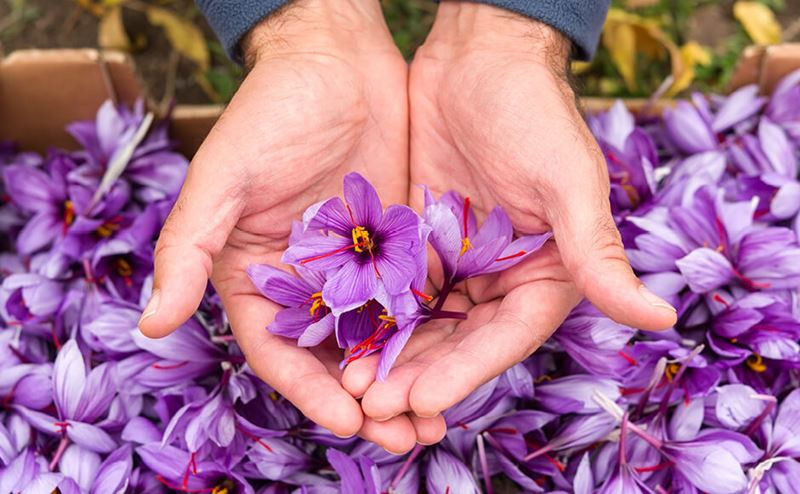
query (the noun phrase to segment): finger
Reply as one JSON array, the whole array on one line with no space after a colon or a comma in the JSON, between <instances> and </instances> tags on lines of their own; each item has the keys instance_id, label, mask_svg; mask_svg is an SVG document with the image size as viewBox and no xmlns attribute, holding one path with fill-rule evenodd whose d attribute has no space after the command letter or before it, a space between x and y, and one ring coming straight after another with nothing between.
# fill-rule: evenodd
<instances>
[{"instance_id":1,"label":"finger","mask_svg":"<svg viewBox=\"0 0 800 494\"><path fill-rule=\"evenodd\" d=\"M424 445L432 445L438 443L445 437L447 430L447 425L442 415L437 415L436 417L428 418L419 417L412 413L408 415L415 429L417 438L417 443Z\"/></svg>"},{"instance_id":2,"label":"finger","mask_svg":"<svg viewBox=\"0 0 800 494\"><path fill-rule=\"evenodd\" d=\"M305 416L340 437L349 437L357 433L363 426L363 416L360 406L350 394L342 388L338 379L331 371L334 358L328 358L326 363L322 352L319 357L304 348L298 347L295 342L272 334L265 329L266 323L274 318L278 307L257 295L239 295L227 297L223 293L223 303L228 310L232 329L241 348L250 366L256 374L297 407Z\"/></svg>"},{"instance_id":3,"label":"finger","mask_svg":"<svg viewBox=\"0 0 800 494\"><path fill-rule=\"evenodd\" d=\"M173 331L187 320L194 313L203 297L212 267L212 259L223 247L243 208L237 178L222 165L227 160L213 160L213 150L205 152L202 148L190 168L178 199L162 229L155 250L153 292L139 322L139 329L148 337L162 337Z\"/></svg>"},{"instance_id":4,"label":"finger","mask_svg":"<svg viewBox=\"0 0 800 494\"><path fill-rule=\"evenodd\" d=\"M342 385L353 397L358 398L363 397L366 391L375 380L380 356L379 354L374 354L354 361L347 365L343 373L342 380Z\"/></svg>"},{"instance_id":5,"label":"finger","mask_svg":"<svg viewBox=\"0 0 800 494\"><path fill-rule=\"evenodd\" d=\"M565 265L582 293L601 311L619 323L647 330L662 330L676 323L676 311L670 304L648 290L635 275L626 257L619 233L612 217L608 198L607 179L603 172L593 176L587 175L575 178L572 186L559 190L552 220L556 242Z\"/></svg>"},{"instance_id":6,"label":"finger","mask_svg":"<svg viewBox=\"0 0 800 494\"><path fill-rule=\"evenodd\" d=\"M463 335L453 334L453 338L461 338L451 350L432 362L416 380L410 390L409 400L412 411L422 417L433 417L462 400L477 388L527 357L550 336L580 299L572 284L568 282L544 282L525 285L511 292L498 304L497 311L489 322Z\"/></svg>"},{"instance_id":7,"label":"finger","mask_svg":"<svg viewBox=\"0 0 800 494\"><path fill-rule=\"evenodd\" d=\"M361 405L365 415L375 420L383 421L411 410L409 402L409 392L413 383L429 364L439 358L440 354L448 351L449 346L443 343L453 331L455 324L451 321L438 320L430 322L416 329L384 381L374 381L375 370L372 371L372 379L363 394ZM356 361L345 369L343 380L353 379L350 373L363 370L351 367ZM479 317L473 317L468 323L477 326L481 322ZM377 362L373 364L363 364L372 366L377 367ZM374 358L380 358L377 354Z\"/></svg>"},{"instance_id":8,"label":"finger","mask_svg":"<svg viewBox=\"0 0 800 494\"><path fill-rule=\"evenodd\" d=\"M365 419L362 427L358 434L362 438L375 443L382 447L390 453L397 455L401 455L408 452L416 445L417 437L415 428L410 419L405 415L401 415L384 422L379 422L369 419Z\"/></svg>"}]
</instances>

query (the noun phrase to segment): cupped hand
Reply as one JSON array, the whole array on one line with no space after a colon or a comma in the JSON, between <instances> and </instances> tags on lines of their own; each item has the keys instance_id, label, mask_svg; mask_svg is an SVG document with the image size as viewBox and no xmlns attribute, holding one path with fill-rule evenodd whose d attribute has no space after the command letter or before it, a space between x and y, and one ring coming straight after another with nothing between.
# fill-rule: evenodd
<instances>
[{"instance_id":1,"label":"cupped hand","mask_svg":"<svg viewBox=\"0 0 800 494\"><path fill-rule=\"evenodd\" d=\"M253 370L311 419L342 437L358 433L397 453L412 447L415 441L443 429L442 421L403 417L381 424L365 419L357 401L341 387L338 364L343 354L335 345L308 349L265 331L279 307L260 296L246 275L247 265L268 263L280 267L280 256L287 246L291 225L310 204L340 194L343 175L356 170L371 179L386 202L406 203L408 186L406 65L390 38L377 3L352 1L351 5L333 7L323 0L294 1L289 8L266 19L250 33L242 45L244 57L252 69L192 161L180 196L163 228L156 248L154 294L140 321L141 332L154 338L166 335L188 319L199 305L209 278L220 295L237 340Z\"/></svg>"},{"instance_id":2,"label":"cupped hand","mask_svg":"<svg viewBox=\"0 0 800 494\"><path fill-rule=\"evenodd\" d=\"M427 184L437 196L451 189L468 196L480 219L498 204L505 209L519 235L553 230L555 241L509 272L468 281L451 297L452 310L469 310L469 320L456 323L440 321L418 328L385 382L374 382L375 358L352 363L345 371L344 386L356 395L363 394L362 406L367 416L382 420L410 410L423 417L436 415L468 395L471 391L530 355L556 329L583 295L615 321L647 330L665 329L675 323L676 313L667 303L646 290L629 266L609 208L609 182L603 156L581 116L566 75L570 44L560 33L540 23L485 5L447 0L441 3L433 30L412 63L409 82L411 198L419 210L422 194L414 191L414 184ZM441 280L433 275L433 286L441 286ZM435 258L430 272L438 271Z\"/></svg>"}]
</instances>

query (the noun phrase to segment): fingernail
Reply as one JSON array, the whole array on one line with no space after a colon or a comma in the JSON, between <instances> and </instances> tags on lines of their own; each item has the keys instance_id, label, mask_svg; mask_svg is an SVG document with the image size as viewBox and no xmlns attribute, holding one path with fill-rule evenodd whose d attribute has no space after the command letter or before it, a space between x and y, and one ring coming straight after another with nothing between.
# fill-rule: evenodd
<instances>
[{"instance_id":1,"label":"fingernail","mask_svg":"<svg viewBox=\"0 0 800 494\"><path fill-rule=\"evenodd\" d=\"M643 299L653 306L669 310L673 312L677 312L675 308L670 304L666 301L652 292L645 286L641 285L639 288L640 293Z\"/></svg>"},{"instance_id":2,"label":"fingernail","mask_svg":"<svg viewBox=\"0 0 800 494\"><path fill-rule=\"evenodd\" d=\"M355 434L347 435L339 435L334 432L331 431L332 434L338 438L343 439L347 439L351 438L355 436Z\"/></svg>"},{"instance_id":3,"label":"fingernail","mask_svg":"<svg viewBox=\"0 0 800 494\"><path fill-rule=\"evenodd\" d=\"M154 315L155 315L158 309L160 300L160 290L157 289L152 292L150 299L147 304L138 322L138 325L141 326L142 322Z\"/></svg>"}]
</instances>

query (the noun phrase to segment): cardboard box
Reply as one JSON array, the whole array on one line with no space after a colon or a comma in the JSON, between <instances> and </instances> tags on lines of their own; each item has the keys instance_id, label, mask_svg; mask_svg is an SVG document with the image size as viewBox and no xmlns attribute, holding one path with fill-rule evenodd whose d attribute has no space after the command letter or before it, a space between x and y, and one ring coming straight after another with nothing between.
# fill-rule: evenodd
<instances>
[{"instance_id":1,"label":"cardboard box","mask_svg":"<svg viewBox=\"0 0 800 494\"><path fill-rule=\"evenodd\" d=\"M44 151L51 146L73 149L78 145L64 130L65 125L76 120L92 119L101 103L110 97L130 105L139 97L149 98L146 89L137 75L132 60L125 53L90 49L51 49L47 50L19 50L0 61L0 140L14 140L22 149ZM729 90L733 90L746 84L757 83L765 95L773 90L780 78L800 67L800 43L763 47L750 47L743 52L730 83ZM193 155L223 110L222 105L177 105L172 114L172 136L179 141L181 151L188 156ZM660 111L674 102L667 100L629 99L625 103L634 111ZM583 98L584 109L591 112L607 109L615 100L606 98Z\"/></svg>"}]
</instances>

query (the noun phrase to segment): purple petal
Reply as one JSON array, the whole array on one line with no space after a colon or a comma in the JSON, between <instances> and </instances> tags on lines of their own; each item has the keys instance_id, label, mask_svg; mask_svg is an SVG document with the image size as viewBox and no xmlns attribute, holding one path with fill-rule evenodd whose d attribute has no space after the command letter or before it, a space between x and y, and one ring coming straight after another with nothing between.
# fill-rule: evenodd
<instances>
[{"instance_id":1,"label":"purple petal","mask_svg":"<svg viewBox=\"0 0 800 494\"><path fill-rule=\"evenodd\" d=\"M790 181L781 186L775 194L770 203L770 213L778 219L788 219L794 216L800 209L800 183L794 181Z\"/></svg>"},{"instance_id":2,"label":"purple petal","mask_svg":"<svg viewBox=\"0 0 800 494\"><path fill-rule=\"evenodd\" d=\"M426 485L427 491L431 494L479 494L480 492L475 478L470 471L468 467L454 456L441 448L435 448L428 461Z\"/></svg>"},{"instance_id":3,"label":"purple petal","mask_svg":"<svg viewBox=\"0 0 800 494\"><path fill-rule=\"evenodd\" d=\"M717 418L723 426L733 430L741 428L747 425L760 414L766 405L765 401L755 398L756 391L749 386L742 384L731 384L717 388L715 412Z\"/></svg>"},{"instance_id":4,"label":"purple petal","mask_svg":"<svg viewBox=\"0 0 800 494\"><path fill-rule=\"evenodd\" d=\"M280 305L287 307L299 307L307 303L314 290L307 282L271 265L258 265L254 264L247 267L246 271L250 279L262 295Z\"/></svg>"},{"instance_id":5,"label":"purple petal","mask_svg":"<svg viewBox=\"0 0 800 494\"><path fill-rule=\"evenodd\" d=\"M334 332L335 326L335 319L333 314L327 314L322 319L307 326L305 330L298 338L297 345L303 347L312 347L320 344Z\"/></svg>"},{"instance_id":6,"label":"purple petal","mask_svg":"<svg viewBox=\"0 0 800 494\"><path fill-rule=\"evenodd\" d=\"M100 457L97 453L87 450L76 445L70 445L64 452L58 464L59 468L59 472L75 480L83 491L88 491L91 487L95 479L101 463Z\"/></svg>"},{"instance_id":7,"label":"purple petal","mask_svg":"<svg viewBox=\"0 0 800 494\"><path fill-rule=\"evenodd\" d=\"M552 233L548 232L541 234L524 236L510 243L499 255L492 264L481 272L485 274L501 271L509 268L519 263L538 250L552 237Z\"/></svg>"},{"instance_id":8,"label":"purple petal","mask_svg":"<svg viewBox=\"0 0 800 494\"><path fill-rule=\"evenodd\" d=\"M68 425L66 428L67 437L75 443L86 449L99 453L108 453L118 448L118 445L111 436L102 429L96 426L82 422L68 421Z\"/></svg>"},{"instance_id":9,"label":"purple petal","mask_svg":"<svg viewBox=\"0 0 800 494\"><path fill-rule=\"evenodd\" d=\"M669 430L670 438L674 440L691 440L697 435L702 425L704 416L704 402L701 398L690 401L687 405L680 405L675 408L669 423Z\"/></svg>"},{"instance_id":10,"label":"purple petal","mask_svg":"<svg viewBox=\"0 0 800 494\"><path fill-rule=\"evenodd\" d=\"M382 349L377 371L376 378L379 381L384 381L399 355L413 333L414 327L408 327L399 330L387 340L386 344Z\"/></svg>"},{"instance_id":11,"label":"purple petal","mask_svg":"<svg viewBox=\"0 0 800 494\"><path fill-rule=\"evenodd\" d=\"M461 248L461 228L458 223L458 219L446 205L439 203L435 203L426 207L425 212L425 222L431 227L431 231L429 241L441 260L445 277L448 278L455 272Z\"/></svg>"},{"instance_id":12,"label":"purple petal","mask_svg":"<svg viewBox=\"0 0 800 494\"><path fill-rule=\"evenodd\" d=\"M132 467L133 467L131 454L132 450L130 445L126 445L113 452L108 456L100 466L89 494L99 494L124 492L127 488L130 479Z\"/></svg>"},{"instance_id":13,"label":"purple petal","mask_svg":"<svg viewBox=\"0 0 800 494\"><path fill-rule=\"evenodd\" d=\"M64 195L57 190L52 180L44 171L28 166L17 165L6 167L3 171L3 176L6 193L10 196L12 202L22 210L36 213L55 211L58 203L64 201Z\"/></svg>"},{"instance_id":14,"label":"purple petal","mask_svg":"<svg viewBox=\"0 0 800 494\"><path fill-rule=\"evenodd\" d=\"M323 299L328 307L337 315L356 308L364 304L375 295L378 279L373 264L368 262L363 264L355 260L343 265L334 276L328 279L323 289Z\"/></svg>"},{"instance_id":15,"label":"purple petal","mask_svg":"<svg viewBox=\"0 0 800 494\"><path fill-rule=\"evenodd\" d=\"M22 254L29 255L52 243L61 232L64 225L58 217L48 210L35 215L30 219L19 233L16 242L17 247Z\"/></svg>"},{"instance_id":16,"label":"purple petal","mask_svg":"<svg viewBox=\"0 0 800 494\"><path fill-rule=\"evenodd\" d=\"M311 270L323 271L338 268L355 257L352 237L324 236L312 232L296 243L292 245L284 252L281 261L287 264L298 265Z\"/></svg>"},{"instance_id":17,"label":"purple petal","mask_svg":"<svg viewBox=\"0 0 800 494\"><path fill-rule=\"evenodd\" d=\"M347 237L351 235L351 231L357 226L364 226L362 225L354 225L353 220L344 203L338 198L333 198L316 204L308 208L304 214L303 220L303 224L307 230L321 230L326 231L331 230L340 235Z\"/></svg>"},{"instance_id":18,"label":"purple petal","mask_svg":"<svg viewBox=\"0 0 800 494\"><path fill-rule=\"evenodd\" d=\"M580 461L574 478L573 484L574 494L592 494L594 490L594 479L591 467L589 454L585 452Z\"/></svg>"},{"instance_id":19,"label":"purple petal","mask_svg":"<svg viewBox=\"0 0 800 494\"><path fill-rule=\"evenodd\" d=\"M674 145L687 154L693 154L713 150L717 147L717 142L709 123L703 120L699 113L687 102L679 101L674 109L665 111L663 119L668 135Z\"/></svg>"},{"instance_id":20,"label":"purple petal","mask_svg":"<svg viewBox=\"0 0 800 494\"><path fill-rule=\"evenodd\" d=\"M81 400L86 384L86 369L84 360L75 340L71 339L63 345L56 358L53 370L53 377L55 401L62 419L74 418L81 405Z\"/></svg>"},{"instance_id":21,"label":"purple petal","mask_svg":"<svg viewBox=\"0 0 800 494\"><path fill-rule=\"evenodd\" d=\"M375 230L381 221L382 212L383 210L376 190L364 177L357 173L350 173L344 177L344 194L345 200L350 209L357 224L356 226L362 226L371 231Z\"/></svg>"},{"instance_id":22,"label":"purple petal","mask_svg":"<svg viewBox=\"0 0 800 494\"><path fill-rule=\"evenodd\" d=\"M310 314L308 310L300 308L286 308L277 313L274 320L266 327L271 333L288 338L297 339L302 335L313 322L313 318Z\"/></svg>"},{"instance_id":23,"label":"purple petal","mask_svg":"<svg viewBox=\"0 0 800 494\"><path fill-rule=\"evenodd\" d=\"M347 455L333 448L329 448L326 452L326 456L329 462L341 479L341 484L340 486L341 492L356 493L366 493L364 482L361 472L356 462Z\"/></svg>"},{"instance_id":24,"label":"purple petal","mask_svg":"<svg viewBox=\"0 0 800 494\"><path fill-rule=\"evenodd\" d=\"M706 293L730 282L735 278L733 268L728 260L721 254L709 248L699 248L675 262L683 276L694 293Z\"/></svg>"},{"instance_id":25,"label":"purple petal","mask_svg":"<svg viewBox=\"0 0 800 494\"><path fill-rule=\"evenodd\" d=\"M712 123L712 128L714 132L722 132L730 128L754 115L764 106L766 99L758 96L759 89L757 85L753 84L741 88L733 92L725 99L725 103L719 109Z\"/></svg>"},{"instance_id":26,"label":"purple petal","mask_svg":"<svg viewBox=\"0 0 800 494\"><path fill-rule=\"evenodd\" d=\"M770 165L772 170L784 177L792 179L796 179L798 174L798 165L794 147L783 129L765 118L760 121L758 132L758 137L761 148Z\"/></svg>"},{"instance_id":27,"label":"purple petal","mask_svg":"<svg viewBox=\"0 0 800 494\"><path fill-rule=\"evenodd\" d=\"M712 446L702 443L698 444L692 443L683 444L671 453L676 469L695 486L702 491L724 494L734 494L744 491L747 486L747 479L738 460L728 451L720 446ZM709 472L714 472L714 475L709 475Z\"/></svg>"}]
</instances>

